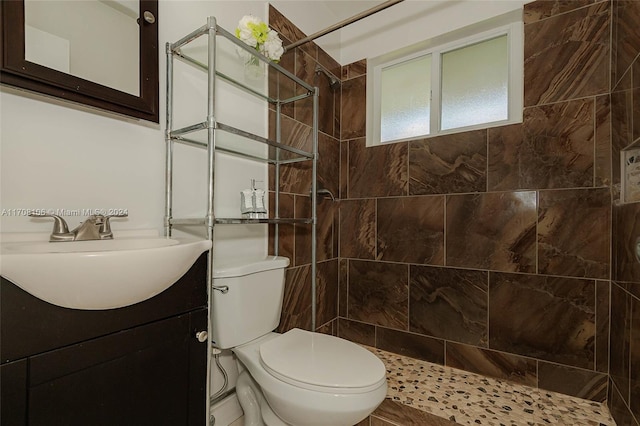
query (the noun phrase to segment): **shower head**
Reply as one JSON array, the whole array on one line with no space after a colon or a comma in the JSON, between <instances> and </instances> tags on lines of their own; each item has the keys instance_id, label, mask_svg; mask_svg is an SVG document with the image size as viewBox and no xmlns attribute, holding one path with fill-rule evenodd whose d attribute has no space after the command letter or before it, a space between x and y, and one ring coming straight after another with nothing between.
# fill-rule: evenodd
<instances>
[{"instance_id":1,"label":"shower head","mask_svg":"<svg viewBox=\"0 0 640 426\"><path fill-rule=\"evenodd\" d=\"M315 70L316 75L323 74L329 79L330 89L333 91L340 87L341 85L341 81L317 63Z\"/></svg>"}]
</instances>

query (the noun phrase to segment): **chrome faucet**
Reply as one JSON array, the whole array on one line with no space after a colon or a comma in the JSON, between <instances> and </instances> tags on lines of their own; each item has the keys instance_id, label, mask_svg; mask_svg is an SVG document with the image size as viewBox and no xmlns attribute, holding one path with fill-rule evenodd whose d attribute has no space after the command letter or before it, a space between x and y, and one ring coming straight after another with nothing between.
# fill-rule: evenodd
<instances>
[{"instance_id":1,"label":"chrome faucet","mask_svg":"<svg viewBox=\"0 0 640 426\"><path fill-rule=\"evenodd\" d=\"M80 223L77 227L72 230L71 233L74 234L74 241L79 241L106 239L101 236L101 230L105 221L104 216L100 215L90 215L85 221ZM112 234L110 238L113 238Z\"/></svg>"},{"instance_id":2,"label":"chrome faucet","mask_svg":"<svg viewBox=\"0 0 640 426\"><path fill-rule=\"evenodd\" d=\"M58 242L79 241L96 240L113 239L113 234L110 225L110 218L115 217L127 217L127 214L109 215L105 216L99 214L91 215L83 222L71 231L68 230L68 226L65 220L58 215L41 213L32 213L28 216L35 217L49 217L54 219L54 228L50 236L50 242Z\"/></svg>"}]
</instances>

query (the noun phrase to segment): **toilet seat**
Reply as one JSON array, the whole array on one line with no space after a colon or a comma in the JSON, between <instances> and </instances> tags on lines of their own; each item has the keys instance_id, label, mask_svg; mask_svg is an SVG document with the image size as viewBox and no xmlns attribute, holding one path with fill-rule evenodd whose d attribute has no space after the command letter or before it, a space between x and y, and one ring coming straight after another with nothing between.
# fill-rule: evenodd
<instances>
[{"instance_id":1,"label":"toilet seat","mask_svg":"<svg viewBox=\"0 0 640 426\"><path fill-rule=\"evenodd\" d=\"M332 336L298 329L293 329L261 344L259 348L260 362L263 368L276 378L299 388L330 393L360 393L372 391L380 387L386 380L386 367L377 357L367 350L352 342Z\"/></svg>"},{"instance_id":2,"label":"toilet seat","mask_svg":"<svg viewBox=\"0 0 640 426\"><path fill-rule=\"evenodd\" d=\"M239 389L242 395L263 395L265 403L285 424L307 426L348 426L356 424L367 416L384 400L387 390L386 369L380 360L378 365L372 362L358 381L345 380L336 382L335 378L325 381L315 379L315 383L325 384L330 383L345 387L325 386L302 382L300 378L310 382L309 377L299 371L293 373L285 368L279 369L291 375L288 376L277 371L279 356L283 364L290 362L294 356L291 352L299 350L298 346L291 343L289 339L296 341L295 335L303 335L311 332L295 331L291 330L285 339L277 342L283 335L272 332L232 349L238 360L240 371L247 371L255 382L258 389ZM334 340L345 342L347 352L353 350L352 345L363 351L359 355L345 357L357 363L369 364L371 357L378 359L371 352L353 343L331 336L320 337L319 333L311 333L315 338L301 338L307 345L320 350L309 350L308 354L316 354L304 359L310 362L322 357L322 350L333 347L330 342ZM329 374L334 367L344 371L343 364L332 365L327 360L324 367L317 367L319 371ZM377 386L353 387L375 381L380 378ZM267 367L261 355L261 349L264 345L265 359L274 367ZM251 410L253 400L249 399L246 409ZM302 375L293 378L289 376L297 373ZM308 364L306 370L316 370ZM298 364L298 368L305 365L304 361ZM267 344L274 340L273 346ZM280 352L274 347L281 347ZM275 421L275 425L283 426Z\"/></svg>"}]
</instances>

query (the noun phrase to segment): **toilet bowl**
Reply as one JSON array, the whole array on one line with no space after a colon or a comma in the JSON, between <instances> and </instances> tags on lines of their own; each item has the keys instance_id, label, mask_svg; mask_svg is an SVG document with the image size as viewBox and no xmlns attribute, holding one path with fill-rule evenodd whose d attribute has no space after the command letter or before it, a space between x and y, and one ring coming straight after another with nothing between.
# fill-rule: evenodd
<instances>
[{"instance_id":1,"label":"toilet bowl","mask_svg":"<svg viewBox=\"0 0 640 426\"><path fill-rule=\"evenodd\" d=\"M341 426L351 426L366 418L386 397L386 371L383 363L372 353L351 342L331 336L297 329L293 329L283 334L270 333L249 343L232 349L242 366L246 368L273 412L286 424L301 426ZM266 421L267 426L275 426L280 424ZM241 404L241 387L238 392Z\"/></svg>"},{"instance_id":2,"label":"toilet bowl","mask_svg":"<svg viewBox=\"0 0 640 426\"><path fill-rule=\"evenodd\" d=\"M352 426L367 417L386 398L386 367L373 353L352 342L337 337L294 328L282 334L272 332L279 326L284 290L284 270L290 261L282 256L257 259L241 259L230 262L214 264L213 284L215 289L226 291L213 291L212 341L219 349L231 349L237 357L240 374L236 386L236 392L244 413L245 426L343 426Z\"/></svg>"}]
</instances>

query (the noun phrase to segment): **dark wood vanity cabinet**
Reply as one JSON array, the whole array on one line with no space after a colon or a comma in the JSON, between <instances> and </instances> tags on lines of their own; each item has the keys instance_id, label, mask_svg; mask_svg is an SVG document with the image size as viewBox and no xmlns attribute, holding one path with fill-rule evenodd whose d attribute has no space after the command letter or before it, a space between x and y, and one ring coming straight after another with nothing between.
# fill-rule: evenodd
<instances>
[{"instance_id":1,"label":"dark wood vanity cabinet","mask_svg":"<svg viewBox=\"0 0 640 426\"><path fill-rule=\"evenodd\" d=\"M195 338L196 332L207 329L206 288L206 255L203 255L183 278L164 292L146 301L124 308L100 311L86 311L60 308L37 299L6 280L1 278L0 299L0 422L2 426L76 426L205 425L205 399L207 348Z\"/></svg>"}]
</instances>

